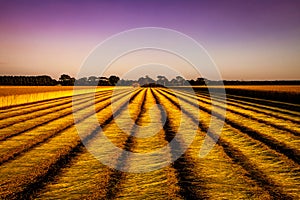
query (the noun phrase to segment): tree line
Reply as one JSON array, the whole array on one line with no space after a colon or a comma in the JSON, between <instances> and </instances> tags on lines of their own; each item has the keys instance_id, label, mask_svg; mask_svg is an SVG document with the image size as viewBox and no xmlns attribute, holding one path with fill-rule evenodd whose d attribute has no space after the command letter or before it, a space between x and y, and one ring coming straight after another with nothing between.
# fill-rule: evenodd
<instances>
[{"instance_id":1,"label":"tree line","mask_svg":"<svg viewBox=\"0 0 300 200\"><path fill-rule=\"evenodd\" d=\"M128 80L120 79L118 76L112 75L109 77L100 77L94 76L84 77L77 79L66 74L62 74L58 80L56 80L47 75L37 76L0 76L0 85L30 86L53 86L57 85L68 86L73 86L74 84L80 86L96 86L94 85L103 86L113 86L117 85L122 86L143 86L147 85L156 86L186 86L190 85L194 86L215 85L273 85L300 85L300 80L294 80L288 81L284 80L274 81L228 81L226 80L214 81L203 78L198 78L194 80L187 80L180 76L176 76L176 77L170 80L164 76L160 75L156 77L157 79L155 80L148 76L141 77L137 80Z\"/></svg>"},{"instance_id":2,"label":"tree line","mask_svg":"<svg viewBox=\"0 0 300 200\"><path fill-rule=\"evenodd\" d=\"M57 85L68 86L73 86L74 84L80 86L93 86L97 85L100 86L113 86L117 85L122 86L141 86L149 84L152 84L164 86L176 86L199 85L205 85L205 79L201 78L194 80L185 80L183 77L179 76L170 80L169 80L164 76L158 75L156 81L150 77L146 75L145 77L141 77L137 80L128 80L120 79L118 76L112 75L109 77L98 77L96 76L84 77L77 79L66 74L62 74L58 80L56 80L47 75L39 76L0 76L0 85L4 85L27 86L53 86Z\"/></svg>"},{"instance_id":3,"label":"tree line","mask_svg":"<svg viewBox=\"0 0 300 200\"><path fill-rule=\"evenodd\" d=\"M38 76L0 76L0 85L17 86L54 86L58 85L67 86L73 86L74 84L79 85L86 86L97 85L102 86L100 85L107 86L114 86L119 81L119 77L113 75L108 78L104 77L99 77L93 76L87 77L89 78L84 77L77 80L73 77L70 76L66 74L62 74L58 80L54 79L51 77L46 75Z\"/></svg>"},{"instance_id":4,"label":"tree line","mask_svg":"<svg viewBox=\"0 0 300 200\"><path fill-rule=\"evenodd\" d=\"M51 78L52 77L44 75L42 76L0 76L0 85L20 86L53 86L58 84L56 80Z\"/></svg>"}]
</instances>

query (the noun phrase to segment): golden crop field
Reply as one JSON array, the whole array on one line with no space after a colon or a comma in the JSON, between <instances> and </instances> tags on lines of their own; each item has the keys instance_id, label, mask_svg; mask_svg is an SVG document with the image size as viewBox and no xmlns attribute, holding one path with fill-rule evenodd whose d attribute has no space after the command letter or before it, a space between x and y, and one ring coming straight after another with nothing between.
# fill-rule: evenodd
<instances>
[{"instance_id":1,"label":"golden crop field","mask_svg":"<svg viewBox=\"0 0 300 200\"><path fill-rule=\"evenodd\" d=\"M216 96L216 104L212 105L209 94L199 91L194 95L183 89L151 88L119 88L98 89L96 93L88 91L78 93L75 103L67 90L65 95L46 98L36 101L16 103L9 105L4 105L0 112L0 199L300 199L300 104L296 104L264 100L257 98L239 98L235 95L228 95L226 99ZM220 137L210 152L204 157L199 156L200 149L210 127L222 122L222 113L226 108L226 117ZM164 148L164 151L155 154L148 160L144 158L125 153L120 154L111 150L107 138L115 147L131 152L145 154ZM196 127L195 136L185 152L173 162L175 153L187 145L192 127ZM109 156L109 164L125 170L121 171L101 163L90 151L100 152L100 156ZM146 171L142 173L125 172L134 171L141 166ZM210 124L212 108L214 112L214 124ZM79 136L77 130L84 127L84 134ZM209 137L214 137L214 129L210 129ZM92 123L95 116L99 124ZM180 129L181 137L175 137ZM175 140L176 146L168 145ZM101 129L106 137L101 137ZM126 116L129 109L130 117ZM162 105L155 109L155 105ZM163 166L153 171L158 166ZM126 132L121 126L126 128Z\"/></svg>"},{"instance_id":2,"label":"golden crop field","mask_svg":"<svg viewBox=\"0 0 300 200\"><path fill-rule=\"evenodd\" d=\"M57 98L62 97L71 96L73 93L73 89L76 89L76 93L85 93L94 92L95 89L89 86L75 86L77 87L69 86L0 86L0 95L1 99L0 104L0 108L6 107L33 102L40 101ZM98 90L111 89L111 87L107 86L108 87L102 86L101 89L99 87Z\"/></svg>"}]
</instances>

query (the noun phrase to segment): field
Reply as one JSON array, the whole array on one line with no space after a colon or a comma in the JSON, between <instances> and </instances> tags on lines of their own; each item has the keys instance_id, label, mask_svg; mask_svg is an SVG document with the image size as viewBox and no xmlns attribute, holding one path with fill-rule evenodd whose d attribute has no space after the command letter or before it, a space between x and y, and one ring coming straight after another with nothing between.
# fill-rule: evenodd
<instances>
[{"instance_id":1,"label":"field","mask_svg":"<svg viewBox=\"0 0 300 200\"><path fill-rule=\"evenodd\" d=\"M300 104L275 101L229 94L225 99L216 95L213 107L210 96L204 91L195 89L196 96L184 89L148 88L112 88L98 89L95 94L86 89L78 94L73 102L68 89L64 95L33 100L29 102L16 102L2 106L0 116L0 199L300 199ZM205 157L200 157L199 152L209 129L208 137L213 140L216 134L214 127L222 123L222 114L226 108L226 117L222 132L216 144ZM154 154L149 160L129 154L114 152L101 134L100 129L113 145L127 151L145 154L166 147L164 151ZM103 165L90 152L97 152L99 156L108 156L107 160L114 168ZM186 152L173 162L177 152L186 147L191 139ZM146 170L142 173L122 172L113 168L129 171ZM79 135L76 131L84 127L84 133ZM190 130L195 131L195 137L191 138ZM215 112L212 125L211 110ZM174 140L177 146L167 145ZM92 122L96 112L97 123ZM163 107L155 107L158 103ZM129 109L130 117L126 116ZM178 138L176 132L181 134ZM163 166L153 171L158 166Z\"/></svg>"},{"instance_id":2,"label":"field","mask_svg":"<svg viewBox=\"0 0 300 200\"><path fill-rule=\"evenodd\" d=\"M0 108L3 108L12 106L22 104L56 98L70 96L73 94L73 86L18 86L0 86L0 95L1 99L0 104ZM85 93L92 92L96 89L94 89L88 86L77 86L76 89L77 93ZM102 87L101 90L106 89L111 89L111 87Z\"/></svg>"},{"instance_id":3,"label":"field","mask_svg":"<svg viewBox=\"0 0 300 200\"><path fill-rule=\"evenodd\" d=\"M299 94L300 92L300 86L298 85L225 85L226 89L233 89L248 90L257 91L274 92L282 92L295 93ZM212 88L217 88L221 86L219 86L209 86ZM195 88L203 88L203 86L195 86Z\"/></svg>"},{"instance_id":4,"label":"field","mask_svg":"<svg viewBox=\"0 0 300 200\"><path fill-rule=\"evenodd\" d=\"M225 87L227 95L228 94L237 95L241 96L245 96L254 98L269 99L277 101L281 101L298 104L300 101L300 86L298 85L226 85ZM207 87L201 86L196 86L197 89L202 91L207 90ZM221 86L209 86L210 90L219 90L217 89Z\"/></svg>"}]
</instances>

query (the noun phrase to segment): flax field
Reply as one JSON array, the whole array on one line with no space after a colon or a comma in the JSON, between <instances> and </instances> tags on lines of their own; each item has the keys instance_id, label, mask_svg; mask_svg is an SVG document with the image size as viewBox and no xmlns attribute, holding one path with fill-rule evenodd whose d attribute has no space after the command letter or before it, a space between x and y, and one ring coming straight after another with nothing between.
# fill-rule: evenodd
<instances>
[{"instance_id":1,"label":"flax field","mask_svg":"<svg viewBox=\"0 0 300 200\"><path fill-rule=\"evenodd\" d=\"M214 99L216 103L212 105L209 93L196 89L194 94L183 89L139 87L135 88L110 87L103 89L98 89L95 93L87 90L76 95L76 102L68 90L66 95L54 96L16 103L8 103L2 98L3 105L0 109L0 199L201 199L300 199L300 104L276 101L230 94L225 97L216 95ZM221 133L216 143L206 156L200 158L199 153L205 137L213 137L214 128L209 135L209 127L215 125L211 123L223 123ZM108 148L107 140L119 149L142 154L165 148L148 160L126 154L119 154ZM182 155L174 161L174 152L186 147L186 136L194 129L195 135ZM93 147L96 151L109 156L110 166L103 163L90 151ZM85 127L84 135L78 135L78 127ZM133 173L140 165L145 171L140 173ZM90 123L96 115L99 124ZM175 137L179 129L184 137ZM100 132L106 135L106 141L100 136ZM225 121L221 115L226 109ZM126 127L126 131L120 127L119 123ZM117 166L125 170L119 170L111 166ZM175 140L176 145L168 145ZM149 170L161 165L156 170ZM153 109L157 105L161 106Z\"/></svg>"}]
</instances>

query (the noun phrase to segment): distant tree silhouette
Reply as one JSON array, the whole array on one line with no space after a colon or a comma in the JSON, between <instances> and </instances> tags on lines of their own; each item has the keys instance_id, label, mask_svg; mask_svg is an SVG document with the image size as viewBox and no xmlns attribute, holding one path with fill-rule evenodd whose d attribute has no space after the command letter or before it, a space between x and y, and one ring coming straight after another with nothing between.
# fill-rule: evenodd
<instances>
[{"instance_id":1,"label":"distant tree silhouette","mask_svg":"<svg viewBox=\"0 0 300 200\"><path fill-rule=\"evenodd\" d=\"M141 77L138 79L138 83L142 86L142 85L146 85L152 83L156 83L156 81L151 78L147 75L145 77Z\"/></svg>"},{"instance_id":2,"label":"distant tree silhouette","mask_svg":"<svg viewBox=\"0 0 300 200\"><path fill-rule=\"evenodd\" d=\"M53 79L49 76L44 75L42 76L0 76L0 85L11 85L28 86L50 86L57 85L57 81Z\"/></svg>"},{"instance_id":3,"label":"distant tree silhouette","mask_svg":"<svg viewBox=\"0 0 300 200\"><path fill-rule=\"evenodd\" d=\"M66 74L62 74L59 79L59 81L66 81L71 79L71 77L70 76Z\"/></svg>"},{"instance_id":4,"label":"distant tree silhouette","mask_svg":"<svg viewBox=\"0 0 300 200\"><path fill-rule=\"evenodd\" d=\"M164 76L159 75L158 77L157 75L157 80L158 78L157 83L159 84L163 84L163 78Z\"/></svg>"},{"instance_id":5,"label":"distant tree silhouette","mask_svg":"<svg viewBox=\"0 0 300 200\"><path fill-rule=\"evenodd\" d=\"M64 86L73 86L75 82L75 78L71 78L70 76L66 74L62 74L59 79L59 83Z\"/></svg>"},{"instance_id":6,"label":"distant tree silhouette","mask_svg":"<svg viewBox=\"0 0 300 200\"><path fill-rule=\"evenodd\" d=\"M198 85L204 85L207 83L204 81L207 81L203 78L197 78L196 83Z\"/></svg>"},{"instance_id":7,"label":"distant tree silhouette","mask_svg":"<svg viewBox=\"0 0 300 200\"><path fill-rule=\"evenodd\" d=\"M134 85L137 86L138 82L133 80L128 80L120 79L122 80L118 81L117 85L120 86L130 86Z\"/></svg>"},{"instance_id":8,"label":"distant tree silhouette","mask_svg":"<svg viewBox=\"0 0 300 200\"><path fill-rule=\"evenodd\" d=\"M176 76L177 85L179 86L183 86L184 85L184 81L185 79L184 78L180 76Z\"/></svg>"},{"instance_id":9,"label":"distant tree silhouette","mask_svg":"<svg viewBox=\"0 0 300 200\"><path fill-rule=\"evenodd\" d=\"M187 81L182 76L177 76L169 81L166 77L162 75L158 75L156 81L151 78L147 75L145 77L141 77L137 80L127 80L121 79L115 75L111 75L109 78L105 77L89 76L91 77L83 77L76 80L76 85L89 86L111 86L109 85L130 86L134 85L136 86L140 85L141 86L145 85L154 86L158 85L167 86L184 86L189 84L193 86L197 85L201 86L210 85L300 85L300 80L292 80L288 81L284 80L274 81L231 81L221 80L215 81L200 77L195 80L192 79ZM33 86L51 86L59 84L63 86L72 86L75 82L75 78L71 77L72 76L66 74L62 74L58 80L53 79L49 76L45 75L39 76L0 76L0 85Z\"/></svg>"},{"instance_id":10,"label":"distant tree silhouette","mask_svg":"<svg viewBox=\"0 0 300 200\"><path fill-rule=\"evenodd\" d=\"M174 79L171 79L170 83L169 81L169 86L177 86L178 84L177 80L173 78Z\"/></svg>"},{"instance_id":11,"label":"distant tree silhouette","mask_svg":"<svg viewBox=\"0 0 300 200\"><path fill-rule=\"evenodd\" d=\"M94 82L98 81L98 78L95 76L90 76L88 79L88 81L93 83Z\"/></svg>"},{"instance_id":12,"label":"distant tree silhouette","mask_svg":"<svg viewBox=\"0 0 300 200\"><path fill-rule=\"evenodd\" d=\"M158 84L165 86L169 84L169 83L168 79L164 76L159 75L158 77L157 75L157 80L158 78L157 83Z\"/></svg>"},{"instance_id":13,"label":"distant tree silhouette","mask_svg":"<svg viewBox=\"0 0 300 200\"><path fill-rule=\"evenodd\" d=\"M111 85L115 86L118 82L120 79L120 78L114 75L113 75L109 77L109 81Z\"/></svg>"},{"instance_id":14,"label":"distant tree silhouette","mask_svg":"<svg viewBox=\"0 0 300 200\"><path fill-rule=\"evenodd\" d=\"M80 85L84 86L88 85L88 81L87 77L83 77L77 80L76 81L76 85Z\"/></svg>"}]
</instances>

